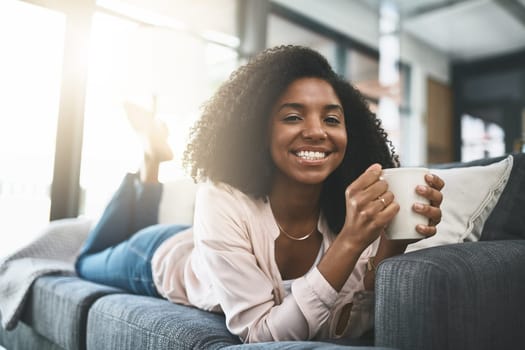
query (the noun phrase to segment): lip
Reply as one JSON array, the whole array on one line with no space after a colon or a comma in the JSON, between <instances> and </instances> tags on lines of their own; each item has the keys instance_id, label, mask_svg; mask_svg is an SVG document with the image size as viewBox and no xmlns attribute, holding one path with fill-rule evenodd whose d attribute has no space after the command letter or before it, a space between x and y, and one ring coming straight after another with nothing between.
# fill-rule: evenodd
<instances>
[{"instance_id":1,"label":"lip","mask_svg":"<svg viewBox=\"0 0 525 350\"><path fill-rule=\"evenodd\" d=\"M295 148L292 152L292 153L296 153L302 151L325 152L324 153L328 154L333 152L331 150L326 148L327 147L309 146L303 146L301 147Z\"/></svg>"},{"instance_id":2,"label":"lip","mask_svg":"<svg viewBox=\"0 0 525 350\"><path fill-rule=\"evenodd\" d=\"M323 164L327 161L328 156L322 159L313 160L309 160L301 158L296 156L296 158L298 161L300 165L309 166L319 166Z\"/></svg>"}]
</instances>

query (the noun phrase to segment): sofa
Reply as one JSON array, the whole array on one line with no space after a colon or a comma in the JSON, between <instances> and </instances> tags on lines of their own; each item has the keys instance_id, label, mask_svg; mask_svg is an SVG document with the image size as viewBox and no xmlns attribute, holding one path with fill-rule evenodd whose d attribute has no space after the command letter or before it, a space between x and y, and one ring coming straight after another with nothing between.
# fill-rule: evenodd
<instances>
[{"instance_id":1,"label":"sofa","mask_svg":"<svg viewBox=\"0 0 525 350\"><path fill-rule=\"evenodd\" d=\"M377 268L376 278L375 329L365 337L355 340L293 341L251 344L243 344L225 328L224 316L149 297L128 294L124 291L83 280L75 276L43 275L34 281L25 300L18 324L13 330L0 329L0 344L7 349L97 349L354 349L477 349L519 349L525 344L525 239L525 154L513 154L508 156L478 160L473 162L444 164L432 170L447 181L444 189L443 220L435 237L410 246L405 254L384 260ZM72 230L88 226L74 224L75 219L66 219Z\"/></svg>"}]
</instances>

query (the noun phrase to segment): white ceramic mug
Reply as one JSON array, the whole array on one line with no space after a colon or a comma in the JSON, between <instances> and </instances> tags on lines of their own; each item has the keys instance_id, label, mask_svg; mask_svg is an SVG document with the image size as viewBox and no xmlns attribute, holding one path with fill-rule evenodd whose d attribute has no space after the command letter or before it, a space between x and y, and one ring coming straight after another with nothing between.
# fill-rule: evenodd
<instances>
[{"instance_id":1,"label":"white ceramic mug","mask_svg":"<svg viewBox=\"0 0 525 350\"><path fill-rule=\"evenodd\" d=\"M401 168L383 169L382 176L388 184L388 190L394 194L394 201L398 203L400 207L399 211L386 229L386 234L389 239L420 239L424 237L415 230L417 224L428 225L428 218L414 211L412 206L416 203L428 204L429 200L415 192L418 185L427 185L424 176L429 173L429 169L425 168L405 167L407 168Z\"/></svg>"}]
</instances>

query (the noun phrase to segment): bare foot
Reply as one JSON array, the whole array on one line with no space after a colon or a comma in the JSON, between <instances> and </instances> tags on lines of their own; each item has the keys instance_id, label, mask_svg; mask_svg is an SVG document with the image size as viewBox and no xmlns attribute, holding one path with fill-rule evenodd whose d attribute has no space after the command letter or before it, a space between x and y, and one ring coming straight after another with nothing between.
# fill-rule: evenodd
<instances>
[{"instance_id":1,"label":"bare foot","mask_svg":"<svg viewBox=\"0 0 525 350\"><path fill-rule=\"evenodd\" d=\"M148 162L158 163L171 160L173 159L173 153L167 141L169 133L166 124L160 120L155 118L152 112L129 102L125 102L124 107L130 124L140 137L143 143L144 151L144 159Z\"/></svg>"}]
</instances>

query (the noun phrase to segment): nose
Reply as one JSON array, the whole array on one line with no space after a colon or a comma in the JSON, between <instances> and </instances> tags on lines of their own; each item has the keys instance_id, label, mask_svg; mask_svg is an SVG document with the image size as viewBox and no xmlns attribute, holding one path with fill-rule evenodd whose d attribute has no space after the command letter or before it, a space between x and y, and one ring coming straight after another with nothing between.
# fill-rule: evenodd
<instances>
[{"instance_id":1,"label":"nose","mask_svg":"<svg viewBox=\"0 0 525 350\"><path fill-rule=\"evenodd\" d=\"M302 131L302 135L305 139L314 140L324 140L327 136L326 132L323 127L321 120L318 118L308 118L308 119L304 125L304 129Z\"/></svg>"}]
</instances>

